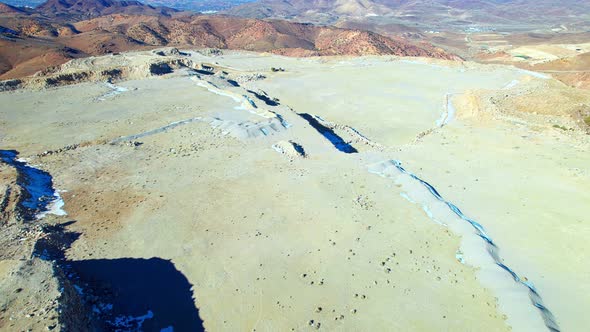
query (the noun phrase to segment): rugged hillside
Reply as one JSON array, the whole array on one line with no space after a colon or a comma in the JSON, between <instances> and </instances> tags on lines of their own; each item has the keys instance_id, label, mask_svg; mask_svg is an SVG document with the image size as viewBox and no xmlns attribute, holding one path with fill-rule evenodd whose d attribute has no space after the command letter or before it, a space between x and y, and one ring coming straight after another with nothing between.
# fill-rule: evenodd
<instances>
[{"instance_id":1,"label":"rugged hillside","mask_svg":"<svg viewBox=\"0 0 590 332\"><path fill-rule=\"evenodd\" d=\"M126 36L144 45L192 45L200 47L210 47L270 52L287 49L303 49L318 55L376 55L389 54L403 56L420 56L452 59L454 57L427 45L414 45L402 39L395 40L369 32L341 29L280 21L265 21L250 19L231 18L222 16L204 16L200 15L171 19L159 17L122 15L109 15L90 20L82 21L74 24L74 28L81 33L106 31Z\"/></svg>"},{"instance_id":2,"label":"rugged hillside","mask_svg":"<svg viewBox=\"0 0 590 332\"><path fill-rule=\"evenodd\" d=\"M76 2L72 0L51 0L30 12L15 12L7 5L6 14L0 14L0 32L3 37L0 41L0 80L32 74L47 67L60 64L72 58L165 46L238 49L262 52L272 52L293 56L328 55L385 55L416 56L452 59L456 57L428 44L414 44L402 38L385 37L376 33L274 20L263 20L239 18L226 16L212 16L181 12L173 12L168 9L151 7L137 2L119 2L111 0L84 0Z\"/></svg>"}]
</instances>

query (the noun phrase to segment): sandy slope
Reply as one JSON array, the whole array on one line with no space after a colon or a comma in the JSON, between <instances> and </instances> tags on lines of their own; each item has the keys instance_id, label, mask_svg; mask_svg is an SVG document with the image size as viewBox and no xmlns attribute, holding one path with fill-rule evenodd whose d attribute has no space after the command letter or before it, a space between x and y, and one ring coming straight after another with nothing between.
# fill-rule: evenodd
<instances>
[{"instance_id":1,"label":"sandy slope","mask_svg":"<svg viewBox=\"0 0 590 332\"><path fill-rule=\"evenodd\" d=\"M16 149L52 174L57 187L68 191L62 194L69 219L78 221L68 228L83 234L66 254L72 260L160 257L171 261L193 286L194 299L205 327L212 331L254 330L259 331L323 329L329 330L500 331L538 331L544 328L540 314L530 303L525 290L494 264L474 264L487 254L480 248L481 240L471 232L460 232L459 221L447 216L434 222L426 211L435 204L397 173L392 180L369 173L367 165L397 158L485 226L497 242L508 265L533 282L564 331L583 331L588 319L578 312L590 308L584 289L589 287L585 265L581 263L589 230L584 221L589 184L587 138L577 131L568 134L539 120L515 119L495 110L474 118L461 117L470 110L457 104L458 114L442 129L436 124L447 107L445 95L472 89L500 89L515 80L523 80L523 73L509 68L450 63L423 64L390 58L296 59L237 52L213 59L194 53L192 60L219 64L233 80L245 74L262 73L269 78L233 87L203 74L201 79L214 81L220 90L208 90L183 70L171 75L115 83L128 91L107 95L112 89L102 83L88 83L38 91L21 90L0 95L0 118L3 124L2 146ZM317 115L336 125L335 132L350 142L360 153L342 153L295 112ZM266 136L244 129L272 121L261 111L274 111L292 126L278 128ZM146 132L186 119L197 119L166 131L134 139L138 144L105 144L119 137ZM255 99L243 87L278 98L281 106L268 106L256 99L257 110L233 99L245 95ZM304 147L307 158L290 158L275 151L271 145L290 140ZM346 136L345 124L357 130L378 145L363 144L359 136ZM86 141L76 149L40 156L35 154ZM178 321L159 321L156 311L152 327L180 326ZM458 262L457 250L464 250L466 265ZM286 68L286 72L270 73L270 66Z\"/></svg>"}]
</instances>

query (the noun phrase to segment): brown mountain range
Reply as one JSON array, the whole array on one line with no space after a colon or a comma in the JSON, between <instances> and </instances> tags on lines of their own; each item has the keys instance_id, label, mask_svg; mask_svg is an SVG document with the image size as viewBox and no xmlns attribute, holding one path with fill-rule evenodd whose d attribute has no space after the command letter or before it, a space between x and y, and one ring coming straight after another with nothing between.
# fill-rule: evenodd
<instances>
[{"instance_id":1,"label":"brown mountain range","mask_svg":"<svg viewBox=\"0 0 590 332\"><path fill-rule=\"evenodd\" d=\"M49 17L56 16L64 16L70 20L76 17L88 18L112 14L138 14L163 15L167 16L179 11L174 9L166 7L156 7L147 5L139 1L129 0L74 0L49 0L34 9L35 11Z\"/></svg>"},{"instance_id":2,"label":"brown mountain range","mask_svg":"<svg viewBox=\"0 0 590 332\"><path fill-rule=\"evenodd\" d=\"M32 74L47 67L62 63L72 58L165 46L215 48L270 52L294 56L337 55L382 55L417 56L453 59L458 58L426 43L414 44L402 38L389 38L371 32L318 26L275 20L246 19L224 16L208 16L145 5L134 1L119 2L111 0L51 0L33 10L21 10L6 5L0 14L0 80Z\"/></svg>"}]
</instances>

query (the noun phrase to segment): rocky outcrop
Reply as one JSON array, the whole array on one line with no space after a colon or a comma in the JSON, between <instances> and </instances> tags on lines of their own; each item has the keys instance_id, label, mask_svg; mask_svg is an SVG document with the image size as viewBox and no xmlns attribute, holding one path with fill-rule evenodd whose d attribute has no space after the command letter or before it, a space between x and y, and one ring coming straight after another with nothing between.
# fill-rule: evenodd
<instances>
[{"instance_id":1,"label":"rocky outcrop","mask_svg":"<svg viewBox=\"0 0 590 332\"><path fill-rule=\"evenodd\" d=\"M274 150L283 155L291 161L300 158L306 158L307 155L303 147L299 144L293 141L280 141L275 144L272 147Z\"/></svg>"},{"instance_id":2,"label":"rocky outcrop","mask_svg":"<svg viewBox=\"0 0 590 332\"><path fill-rule=\"evenodd\" d=\"M20 204L23 198L23 194L20 186L17 185L17 173L15 169L5 164L0 163L0 227L9 224L14 224L23 220L23 212Z\"/></svg>"},{"instance_id":3,"label":"rocky outcrop","mask_svg":"<svg viewBox=\"0 0 590 332\"><path fill-rule=\"evenodd\" d=\"M113 56L109 61L98 64L94 62L94 58L76 59L62 65L49 68L34 75L23 79L0 81L0 92L15 90L22 88L37 89L50 88L87 82L113 82L130 79L140 79L153 76L159 76L172 73L176 70L183 68L192 70L196 72L205 72L213 74L216 69L206 64L196 63L176 48L154 50L150 52L153 56L144 62L134 63L128 63L123 55Z\"/></svg>"},{"instance_id":4,"label":"rocky outcrop","mask_svg":"<svg viewBox=\"0 0 590 332\"><path fill-rule=\"evenodd\" d=\"M22 82L21 80L17 79L12 79L14 80L10 80L0 81L0 92L7 91L9 91L17 89L21 86Z\"/></svg>"}]
</instances>

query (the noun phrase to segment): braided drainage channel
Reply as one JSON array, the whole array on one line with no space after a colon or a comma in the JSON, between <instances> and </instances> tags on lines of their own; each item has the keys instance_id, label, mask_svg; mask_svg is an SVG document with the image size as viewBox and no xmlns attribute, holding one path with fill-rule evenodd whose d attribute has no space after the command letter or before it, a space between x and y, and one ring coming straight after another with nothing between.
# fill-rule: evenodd
<instances>
[{"instance_id":1,"label":"braided drainage channel","mask_svg":"<svg viewBox=\"0 0 590 332\"><path fill-rule=\"evenodd\" d=\"M475 234L484 241L486 250L495 265L499 266L502 270L509 273L517 285L523 285L533 306L537 308L543 318L544 324L551 332L559 332L560 329L553 315L550 311L544 304L540 295L531 282L525 278L521 278L514 270L505 264L499 254L499 248L488 234L483 226L476 221L468 217L454 204L444 199L434 187L416 175L405 169L402 165L400 161L394 160L382 162L369 166L369 172L388 178L397 178L399 182L399 175L406 175L410 177L409 181L414 180L426 188L431 195L439 202L438 208L439 212L451 217L455 216L466 222L475 230ZM406 193L402 193L402 197L408 197ZM465 223L459 227L466 227ZM517 311L523 312L522 308ZM470 249L474 246L472 242ZM400 172L394 172L395 169ZM432 214L428 215L432 218ZM473 257L477 257L476 253ZM478 260L477 258L472 260Z\"/></svg>"}]
</instances>

